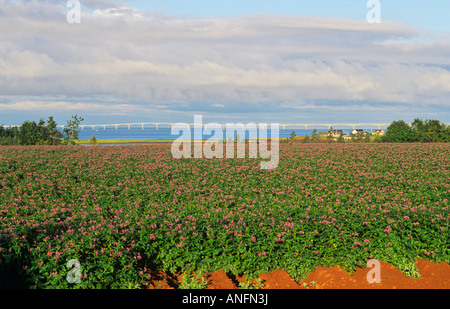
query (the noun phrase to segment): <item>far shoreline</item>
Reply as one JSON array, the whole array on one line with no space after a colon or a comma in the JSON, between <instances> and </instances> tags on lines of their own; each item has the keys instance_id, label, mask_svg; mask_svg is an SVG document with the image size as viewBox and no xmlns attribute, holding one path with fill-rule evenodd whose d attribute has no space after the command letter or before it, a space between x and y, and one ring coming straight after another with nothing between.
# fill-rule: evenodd
<instances>
[{"instance_id":1,"label":"far shoreline","mask_svg":"<svg viewBox=\"0 0 450 309\"><path fill-rule=\"evenodd\" d=\"M181 142L188 142L192 140L165 139L145 139L141 140L131 139L113 139L109 140L105 139L97 139L95 145L129 145L152 144L170 144L176 141ZM79 145L92 145L91 140L85 139L80 140L76 140L75 143ZM288 140L284 138L280 138L279 141ZM204 139L202 142L208 141L208 139ZM270 138L267 138L267 142L271 140ZM227 142L224 139L223 142Z\"/></svg>"},{"instance_id":2,"label":"far shoreline","mask_svg":"<svg viewBox=\"0 0 450 309\"><path fill-rule=\"evenodd\" d=\"M111 145L132 144L160 144L171 143L175 140L155 140L147 139L143 140L113 139L112 140L98 139L96 142L97 145L104 145L106 144ZM90 140L79 140L75 143L81 145L90 145L92 144Z\"/></svg>"}]
</instances>

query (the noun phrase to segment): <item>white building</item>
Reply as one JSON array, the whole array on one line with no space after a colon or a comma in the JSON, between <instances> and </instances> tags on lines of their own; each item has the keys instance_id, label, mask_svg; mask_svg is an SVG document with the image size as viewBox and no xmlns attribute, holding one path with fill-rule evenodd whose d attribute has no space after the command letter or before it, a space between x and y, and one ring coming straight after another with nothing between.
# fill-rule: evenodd
<instances>
[{"instance_id":1,"label":"white building","mask_svg":"<svg viewBox=\"0 0 450 309\"><path fill-rule=\"evenodd\" d=\"M364 133L363 129L353 129L351 133L352 134L356 135L356 134L360 133Z\"/></svg>"}]
</instances>

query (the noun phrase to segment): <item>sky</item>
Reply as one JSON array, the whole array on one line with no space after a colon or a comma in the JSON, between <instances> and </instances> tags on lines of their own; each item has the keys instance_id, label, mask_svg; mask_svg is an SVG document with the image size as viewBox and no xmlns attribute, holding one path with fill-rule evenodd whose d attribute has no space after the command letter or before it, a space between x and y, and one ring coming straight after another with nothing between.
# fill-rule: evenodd
<instances>
[{"instance_id":1,"label":"sky","mask_svg":"<svg viewBox=\"0 0 450 309\"><path fill-rule=\"evenodd\" d=\"M68 23L67 16L74 8L61 0L0 0L0 125L15 125L27 120L54 117L58 124L64 124L74 113L84 118L83 124L98 124L140 122L193 122L194 115L202 115L205 122L352 123L389 123L395 120L434 119L450 124L450 1L380 0L380 23L370 23L367 18L373 8L366 0L314 1L292 0L229 0L225 1L205 0L80 0L80 23Z\"/></svg>"}]
</instances>

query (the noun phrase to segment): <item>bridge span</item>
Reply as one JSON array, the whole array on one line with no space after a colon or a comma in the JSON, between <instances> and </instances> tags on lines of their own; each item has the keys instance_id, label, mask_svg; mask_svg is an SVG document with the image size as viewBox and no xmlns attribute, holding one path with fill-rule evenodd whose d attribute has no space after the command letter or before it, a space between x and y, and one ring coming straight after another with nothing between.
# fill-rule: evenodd
<instances>
[{"instance_id":1,"label":"bridge span","mask_svg":"<svg viewBox=\"0 0 450 309\"><path fill-rule=\"evenodd\" d=\"M350 127L354 129L358 127L375 127L379 129L386 127L390 125L389 123L329 123L313 123L309 124L293 123L286 124L281 122L279 125L284 131L287 128L292 128L301 127L306 129L311 128L324 127L330 129L334 127ZM133 127L139 126L143 131L147 127L153 127L157 130L162 126L168 126L172 129L176 123L170 123L164 122L160 123L154 122L139 122L137 123L131 123L109 124L100 124L78 125L83 130L85 127L94 129L99 127L104 129L105 131L107 127L118 129L120 127L127 127L129 131ZM199 124L189 123L187 124L189 127L193 127ZM224 128L226 127L226 124L219 124ZM208 124L200 124L203 128Z\"/></svg>"},{"instance_id":2,"label":"bridge span","mask_svg":"<svg viewBox=\"0 0 450 309\"><path fill-rule=\"evenodd\" d=\"M339 127L345 127L354 129L364 127L375 127L379 130L386 127L390 125L390 123L305 123L279 123L279 127L280 127L284 130L288 128L304 127L306 131L309 128L313 128L324 127L329 129ZM153 127L157 130L162 126L168 126L172 129L177 123L161 122L137 122L133 123L124 123L102 124L83 124L78 126L82 130L89 128L94 129L99 127L104 129L109 128L115 128L116 131L120 127L127 127L129 131L133 127L139 126L143 131L147 125L147 129L149 126ZM21 127L21 125L7 125L4 127ZM189 128L199 124L188 123ZM64 128L66 125L58 125L58 127ZM224 128L226 127L226 124L219 124ZM203 128L208 124L201 124ZM445 125L450 126L450 123L446 123Z\"/></svg>"}]
</instances>

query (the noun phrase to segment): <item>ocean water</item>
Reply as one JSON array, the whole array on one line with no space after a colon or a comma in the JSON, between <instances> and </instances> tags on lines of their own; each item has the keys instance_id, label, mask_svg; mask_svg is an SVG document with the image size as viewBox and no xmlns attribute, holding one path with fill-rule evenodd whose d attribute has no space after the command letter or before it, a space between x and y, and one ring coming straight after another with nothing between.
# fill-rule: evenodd
<instances>
[{"instance_id":1,"label":"ocean water","mask_svg":"<svg viewBox=\"0 0 450 309\"><path fill-rule=\"evenodd\" d=\"M89 139L94 135L97 139L112 140L116 139L123 140L171 140L179 138L182 134L181 132L173 135L170 128L160 128L157 130L154 128L134 128L120 127L116 130L115 128L108 128L104 129L100 127L93 129L89 127L86 127L79 131L79 140ZM293 130L297 136L311 135L314 129L284 129L280 128L279 135L280 138L286 138L291 136ZM343 129L343 134L349 134L353 129ZM209 139L213 134L209 135L203 134L202 139ZM317 129L317 132L327 132L327 129ZM270 127L267 131L267 137L271 137ZM195 139L194 130L191 130L192 139ZM223 139L226 139L226 130L223 131ZM246 132L246 136L248 139L248 132Z\"/></svg>"}]
</instances>

